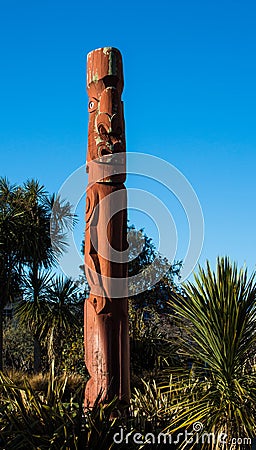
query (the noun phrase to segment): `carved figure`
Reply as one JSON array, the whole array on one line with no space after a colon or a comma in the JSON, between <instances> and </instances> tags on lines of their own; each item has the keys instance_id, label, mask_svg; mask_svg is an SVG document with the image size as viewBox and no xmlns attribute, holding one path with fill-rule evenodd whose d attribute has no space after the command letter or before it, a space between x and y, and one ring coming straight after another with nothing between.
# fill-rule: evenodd
<instances>
[{"instance_id":1,"label":"carved figure","mask_svg":"<svg viewBox=\"0 0 256 450\"><path fill-rule=\"evenodd\" d=\"M85 392L85 406L92 406L100 393L102 401L109 401L115 396L125 403L129 403L129 346L127 292L127 263L122 259L127 247L127 211L126 190L123 184L126 178L125 157L125 133L123 109L121 98L123 87L123 75L121 54L117 49L107 47L94 50L88 54L87 65L87 90L89 98L88 108L89 117L87 161L87 168L89 179L86 195L85 268L87 279L91 290L89 297L85 302L84 324L85 334L85 362L90 375ZM118 290L115 283L120 281Z\"/></svg>"}]
</instances>

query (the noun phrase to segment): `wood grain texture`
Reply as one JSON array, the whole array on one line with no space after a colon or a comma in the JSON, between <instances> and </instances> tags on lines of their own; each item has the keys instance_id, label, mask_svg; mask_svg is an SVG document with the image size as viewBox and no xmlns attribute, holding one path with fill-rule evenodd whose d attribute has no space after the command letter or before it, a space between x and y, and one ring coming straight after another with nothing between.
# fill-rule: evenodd
<instances>
[{"instance_id":1,"label":"wood grain texture","mask_svg":"<svg viewBox=\"0 0 256 450\"><path fill-rule=\"evenodd\" d=\"M89 180L86 193L85 264L86 275L91 291L89 297L85 302L84 322L85 360L90 376L85 392L85 406L91 407L101 391L101 400L108 401L117 396L124 404L128 404L130 396L128 313L127 292L127 262L123 260L123 255L128 246L127 241L127 205L126 190L124 184L126 177L125 157L123 155L126 149L125 140L125 129L122 98L123 78L122 58L118 49L106 47L92 51L88 54L87 65L87 82L89 122L88 132L87 169L89 173ZM115 279L119 279L122 294L118 297L112 293ZM121 155L118 160L116 155Z\"/></svg>"}]
</instances>

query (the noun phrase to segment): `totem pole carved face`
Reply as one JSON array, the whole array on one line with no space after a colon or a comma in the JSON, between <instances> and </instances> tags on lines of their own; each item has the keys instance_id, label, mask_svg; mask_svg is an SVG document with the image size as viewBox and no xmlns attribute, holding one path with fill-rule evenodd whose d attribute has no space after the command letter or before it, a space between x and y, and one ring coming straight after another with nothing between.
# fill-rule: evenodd
<instances>
[{"instance_id":1,"label":"totem pole carved face","mask_svg":"<svg viewBox=\"0 0 256 450\"><path fill-rule=\"evenodd\" d=\"M87 90L89 98L88 105L89 119L88 140L87 163L93 160L98 159L105 164L113 164L114 155L125 152L125 133L124 124L123 103L121 100L121 96L123 88L123 81L122 60L120 52L114 48L101 48L89 53L87 65ZM96 66L98 70L94 73Z\"/></svg>"}]
</instances>

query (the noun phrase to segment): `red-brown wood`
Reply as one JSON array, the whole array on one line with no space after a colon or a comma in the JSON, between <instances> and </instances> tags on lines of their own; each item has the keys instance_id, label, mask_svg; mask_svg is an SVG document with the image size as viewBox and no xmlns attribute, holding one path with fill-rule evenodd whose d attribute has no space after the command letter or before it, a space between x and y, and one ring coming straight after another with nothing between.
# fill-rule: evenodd
<instances>
[{"instance_id":1,"label":"red-brown wood","mask_svg":"<svg viewBox=\"0 0 256 450\"><path fill-rule=\"evenodd\" d=\"M123 80L122 58L120 53L117 49L108 47L95 50L88 54L87 67L87 90L89 98L88 106L89 116L87 162L87 170L89 174L89 182L87 188L86 211L85 250L85 267L87 279L91 290L89 297L85 302L84 324L85 334L85 362L90 375L85 392L85 406L91 407L100 393L102 401L109 401L115 396L125 403L129 403L130 392L129 377L129 345L127 291L127 265L122 256L127 248L127 211L126 190L124 184L126 176L125 159L121 154L125 152L125 131L122 100ZM115 283L116 279L120 280L122 295L116 294ZM114 260L115 256L113 249L119 253L119 261ZM113 207L117 212L113 216ZM115 160L120 155L121 159Z\"/></svg>"}]
</instances>

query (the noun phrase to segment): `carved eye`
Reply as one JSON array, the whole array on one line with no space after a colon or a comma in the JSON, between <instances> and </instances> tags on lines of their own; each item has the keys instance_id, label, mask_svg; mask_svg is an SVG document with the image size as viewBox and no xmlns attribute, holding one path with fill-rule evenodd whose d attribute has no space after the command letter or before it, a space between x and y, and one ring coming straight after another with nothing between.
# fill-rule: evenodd
<instances>
[{"instance_id":1,"label":"carved eye","mask_svg":"<svg viewBox=\"0 0 256 450\"><path fill-rule=\"evenodd\" d=\"M97 108L98 101L95 99L90 99L88 106L88 111L90 112L94 112Z\"/></svg>"}]
</instances>

